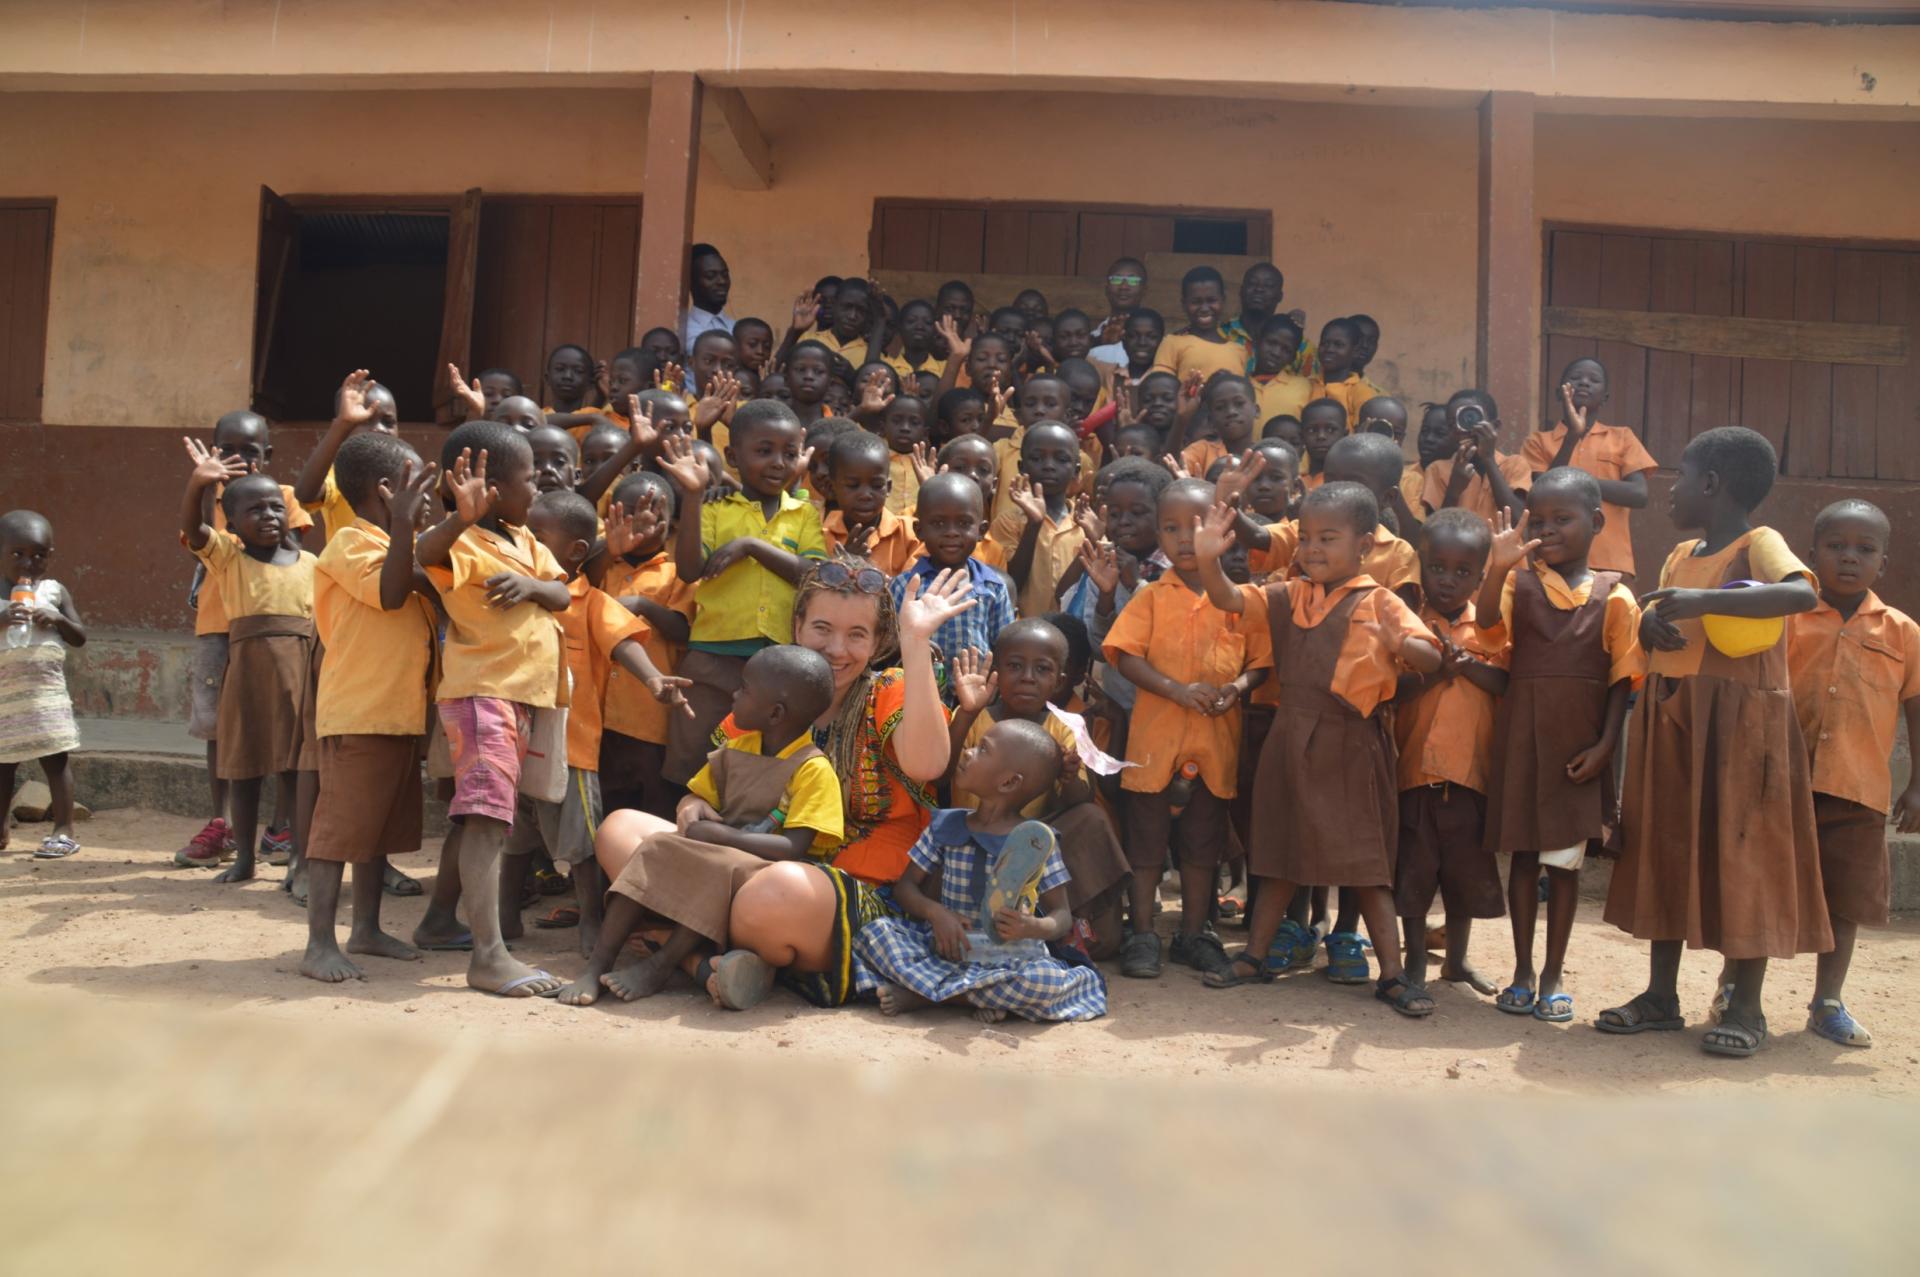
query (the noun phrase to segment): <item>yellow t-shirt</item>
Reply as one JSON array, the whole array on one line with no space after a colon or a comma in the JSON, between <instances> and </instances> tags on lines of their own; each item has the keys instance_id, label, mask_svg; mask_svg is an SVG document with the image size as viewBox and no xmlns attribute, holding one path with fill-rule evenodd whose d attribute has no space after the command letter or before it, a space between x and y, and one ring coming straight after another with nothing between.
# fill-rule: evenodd
<instances>
[{"instance_id":1,"label":"yellow t-shirt","mask_svg":"<svg viewBox=\"0 0 1920 1277\"><path fill-rule=\"evenodd\" d=\"M796 587L749 558L734 564L719 575L699 581L696 591L697 608L689 642L715 644L761 639L777 643L791 642L791 616ZM773 519L766 519L760 501L738 492L700 507L702 542L707 555L737 537L758 537L803 558L826 558L828 552L819 513L808 500L783 491Z\"/></svg>"},{"instance_id":2,"label":"yellow t-shirt","mask_svg":"<svg viewBox=\"0 0 1920 1277\"><path fill-rule=\"evenodd\" d=\"M808 828L816 834L808 854L826 861L844 842L843 801L838 777L825 755L802 761L791 777L780 802L781 828ZM704 765L688 783L688 791L718 809L722 805L709 765ZM761 733L745 732L727 739L724 748L761 756ZM811 734L804 732L780 751L777 757L786 759L811 742Z\"/></svg>"},{"instance_id":3,"label":"yellow t-shirt","mask_svg":"<svg viewBox=\"0 0 1920 1277\"><path fill-rule=\"evenodd\" d=\"M883 356L883 361L903 377L919 372L929 372L937 376L943 376L946 368L947 360L931 355L917 368L900 355L890 354Z\"/></svg>"},{"instance_id":4,"label":"yellow t-shirt","mask_svg":"<svg viewBox=\"0 0 1920 1277\"><path fill-rule=\"evenodd\" d=\"M208 585L218 584L229 620L255 616L286 616L309 617L313 616L315 555L303 550L294 564L280 565L266 563L247 554L240 539L229 531L215 529L197 556L207 565Z\"/></svg>"},{"instance_id":5,"label":"yellow t-shirt","mask_svg":"<svg viewBox=\"0 0 1920 1277\"><path fill-rule=\"evenodd\" d=\"M399 608L388 612L380 604L380 580L391 542L388 531L358 517L330 534L315 569L314 616L317 634L326 651L319 678L316 713L316 735L420 735L426 730L430 679L435 652L435 615L429 602L414 594Z\"/></svg>"},{"instance_id":6,"label":"yellow t-shirt","mask_svg":"<svg viewBox=\"0 0 1920 1277\"><path fill-rule=\"evenodd\" d=\"M357 517L351 505L340 492L335 480L334 470L331 465L323 481L320 498L316 502L301 503L301 507L310 514L319 513L323 534L330 539L338 529L343 529L351 525Z\"/></svg>"},{"instance_id":7,"label":"yellow t-shirt","mask_svg":"<svg viewBox=\"0 0 1920 1277\"><path fill-rule=\"evenodd\" d=\"M1264 380L1255 379L1256 402L1259 414L1256 431L1275 416L1288 415L1298 418L1309 399L1311 386L1307 377L1296 374L1282 372Z\"/></svg>"},{"instance_id":8,"label":"yellow t-shirt","mask_svg":"<svg viewBox=\"0 0 1920 1277\"><path fill-rule=\"evenodd\" d=\"M228 629L228 615L218 584L209 576L203 583L198 594L194 631L196 636L225 634ZM287 524L290 531L299 532L312 527L312 518L298 503L291 486L282 484L280 488L287 511ZM227 527L227 522L218 498L225 485L216 486L210 526L223 532Z\"/></svg>"},{"instance_id":9,"label":"yellow t-shirt","mask_svg":"<svg viewBox=\"0 0 1920 1277\"><path fill-rule=\"evenodd\" d=\"M915 512L920 481L914 468L910 454L889 452L889 468L891 485L886 502L886 510L897 515L910 516Z\"/></svg>"},{"instance_id":10,"label":"yellow t-shirt","mask_svg":"<svg viewBox=\"0 0 1920 1277\"><path fill-rule=\"evenodd\" d=\"M1243 375L1248 361L1248 348L1244 343L1234 340L1216 342L1191 334L1176 333L1165 336L1155 354L1153 370L1170 372L1184 382L1190 372L1198 371L1203 380L1220 371Z\"/></svg>"},{"instance_id":11,"label":"yellow t-shirt","mask_svg":"<svg viewBox=\"0 0 1920 1277\"><path fill-rule=\"evenodd\" d=\"M477 697L505 699L538 708L550 708L568 703L561 625L558 615L531 601L503 610L489 604L484 581L499 573L513 573L562 582L566 575L550 552L525 528L506 524L504 535L476 525L465 530L451 549L448 566L427 567L427 575L440 594L448 617L438 701Z\"/></svg>"}]
</instances>

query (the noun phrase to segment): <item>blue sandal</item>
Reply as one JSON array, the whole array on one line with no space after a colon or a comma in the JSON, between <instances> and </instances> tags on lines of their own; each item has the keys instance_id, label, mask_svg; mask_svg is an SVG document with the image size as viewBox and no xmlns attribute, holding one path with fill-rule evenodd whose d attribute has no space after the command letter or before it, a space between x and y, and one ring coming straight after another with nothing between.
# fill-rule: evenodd
<instances>
[{"instance_id":1,"label":"blue sandal","mask_svg":"<svg viewBox=\"0 0 1920 1277\"><path fill-rule=\"evenodd\" d=\"M1326 976L1333 983L1355 985L1373 983L1371 970L1365 955L1366 946L1359 936L1353 933L1335 933L1328 936L1325 942L1329 958Z\"/></svg>"},{"instance_id":2,"label":"blue sandal","mask_svg":"<svg viewBox=\"0 0 1920 1277\"><path fill-rule=\"evenodd\" d=\"M1836 999L1823 999L1809 1006L1808 1030L1825 1039L1840 1045L1854 1047L1867 1047L1872 1045L1872 1034L1854 1019L1843 1003Z\"/></svg>"},{"instance_id":3,"label":"blue sandal","mask_svg":"<svg viewBox=\"0 0 1920 1277\"><path fill-rule=\"evenodd\" d=\"M1533 1013L1536 1001L1534 990L1524 986L1510 985L1497 994L1494 1005L1497 1009L1505 1013L1519 1015L1529 1015Z\"/></svg>"},{"instance_id":4,"label":"blue sandal","mask_svg":"<svg viewBox=\"0 0 1920 1277\"><path fill-rule=\"evenodd\" d=\"M1276 973L1289 970L1310 969L1313 965L1318 945L1311 931L1290 919L1282 921L1270 947L1266 963L1268 970Z\"/></svg>"},{"instance_id":5,"label":"blue sandal","mask_svg":"<svg viewBox=\"0 0 1920 1277\"><path fill-rule=\"evenodd\" d=\"M1535 1001L1532 1011L1533 1018L1542 1022L1557 1023L1570 1022L1574 1017L1574 999L1563 991L1541 996Z\"/></svg>"}]
</instances>

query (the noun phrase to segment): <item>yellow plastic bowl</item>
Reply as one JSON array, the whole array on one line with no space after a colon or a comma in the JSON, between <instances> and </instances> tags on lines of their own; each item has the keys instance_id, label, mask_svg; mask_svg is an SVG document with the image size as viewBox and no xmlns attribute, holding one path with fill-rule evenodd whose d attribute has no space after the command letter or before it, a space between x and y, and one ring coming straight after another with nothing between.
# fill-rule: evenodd
<instances>
[{"instance_id":1,"label":"yellow plastic bowl","mask_svg":"<svg viewBox=\"0 0 1920 1277\"><path fill-rule=\"evenodd\" d=\"M1702 625L1708 642L1723 655L1736 659L1756 655L1772 649L1780 640L1784 632L1785 617L1749 618L1709 613L1702 616ZM1738 589L1760 584L1755 581L1728 582L1723 589Z\"/></svg>"}]
</instances>

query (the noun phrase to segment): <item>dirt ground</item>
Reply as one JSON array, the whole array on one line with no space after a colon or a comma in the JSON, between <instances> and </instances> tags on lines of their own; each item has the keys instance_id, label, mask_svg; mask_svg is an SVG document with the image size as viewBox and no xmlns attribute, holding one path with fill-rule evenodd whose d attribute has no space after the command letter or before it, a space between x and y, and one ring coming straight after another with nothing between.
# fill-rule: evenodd
<instances>
[{"instance_id":1,"label":"dirt ground","mask_svg":"<svg viewBox=\"0 0 1920 1277\"><path fill-rule=\"evenodd\" d=\"M13 851L0 858L0 996L73 992L106 1009L126 1001L225 1015L452 1039L476 1031L506 1045L637 1047L662 1057L729 1055L892 1066L941 1065L1024 1073L1249 1080L1319 1091L1434 1088L1618 1093L1747 1094L1755 1089L1902 1096L1920 1089L1920 1013L1912 996L1920 928L1913 920L1865 935L1849 989L1849 1007L1877 1036L1871 1050L1841 1049L1803 1031L1813 960L1776 964L1766 994L1774 1038L1757 1057L1742 1062L1705 1056L1698 1044L1718 959L1690 953L1682 972L1689 1031L1622 1039L1596 1034L1591 1017L1643 987L1645 950L1598 920L1599 902L1584 901L1571 948L1569 986L1576 999L1576 1022L1555 1026L1496 1013L1490 1002L1458 986L1434 985L1440 1010L1425 1022L1404 1021L1360 989L1333 986L1316 973L1225 992L1205 990L1194 972L1172 966L1160 981L1111 980L1109 1016L1090 1024L982 1027L961 1014L937 1010L890 1021L870 1006L819 1012L784 991L751 1013L724 1013L688 987L628 1006L608 999L593 1008L487 998L464 987L462 954L429 954L418 964L361 959L369 979L330 987L297 976L306 919L279 888L278 868L243 886L217 886L208 872L173 868L170 854L198 828L193 820L118 809L79 826L85 852L65 862L35 862L21 849L38 843L34 825L16 829ZM573 932L530 927L518 955L569 977L579 968ZM1498 982L1509 974L1509 932L1496 921L1475 933L1473 961ZM387 898L388 929L406 937L421 912L421 900ZM434 859L426 853L401 861L408 873L430 878Z\"/></svg>"}]
</instances>

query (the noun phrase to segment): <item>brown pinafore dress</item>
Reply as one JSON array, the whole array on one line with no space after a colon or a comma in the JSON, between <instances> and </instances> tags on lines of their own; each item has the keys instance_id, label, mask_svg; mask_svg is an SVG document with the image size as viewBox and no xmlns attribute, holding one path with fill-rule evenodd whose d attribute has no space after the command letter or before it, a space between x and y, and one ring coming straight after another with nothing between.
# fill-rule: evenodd
<instances>
[{"instance_id":1,"label":"brown pinafore dress","mask_svg":"<svg viewBox=\"0 0 1920 1277\"><path fill-rule=\"evenodd\" d=\"M1298 885L1391 886L1398 823L1393 744L1381 711L1365 717L1330 690L1353 612L1368 591L1357 589L1341 600L1318 625L1304 628L1294 623L1288 582L1265 586L1279 703L1261 750L1255 775L1248 866L1253 875Z\"/></svg>"},{"instance_id":2,"label":"brown pinafore dress","mask_svg":"<svg viewBox=\"0 0 1920 1277\"><path fill-rule=\"evenodd\" d=\"M217 710L217 775L222 780L256 779L289 771L317 770L316 704L319 647L311 617L281 615L234 616L229 623L229 662Z\"/></svg>"},{"instance_id":3,"label":"brown pinafore dress","mask_svg":"<svg viewBox=\"0 0 1920 1277\"><path fill-rule=\"evenodd\" d=\"M1580 785L1568 780L1565 768L1573 756L1597 743L1604 730L1611 661L1604 643L1607 602L1619 573L1593 571L1588 601L1568 611L1554 607L1535 571L1515 572L1509 687L1499 702L1489 790L1487 848L1496 852L1557 851L1585 843L1606 843L1617 834L1618 799L1611 765L1595 780Z\"/></svg>"},{"instance_id":4,"label":"brown pinafore dress","mask_svg":"<svg viewBox=\"0 0 1920 1277\"><path fill-rule=\"evenodd\" d=\"M662 832L643 839L611 889L634 900L650 912L685 927L722 948L726 947L732 900L742 884L772 862L743 851L691 839L674 832ZM764 822L778 806L795 771L822 751L809 743L784 759L722 747L709 755L721 822L743 830Z\"/></svg>"},{"instance_id":5,"label":"brown pinafore dress","mask_svg":"<svg viewBox=\"0 0 1920 1277\"><path fill-rule=\"evenodd\" d=\"M1623 854L1614 872L1604 917L1639 939L1678 941L1740 959L1829 951L1833 943L1822 887L1808 758L1789 686L1785 634L1773 648L1753 656L1731 659L1704 642L1699 672L1686 677L1650 674L1632 719L1623 811ZM1681 558L1661 584L1704 588L1752 578L1744 539L1706 562ZM1725 569L1714 573L1712 560L1725 556Z\"/></svg>"}]
</instances>

